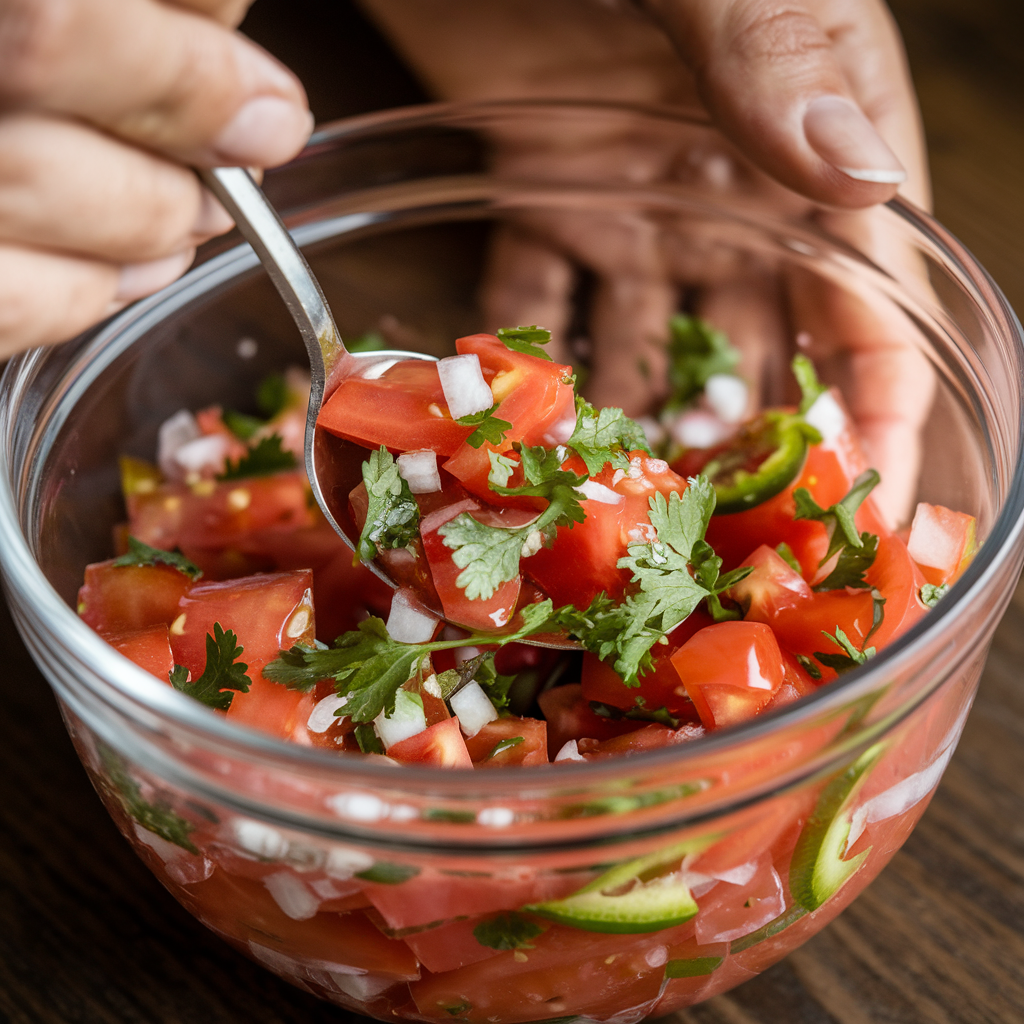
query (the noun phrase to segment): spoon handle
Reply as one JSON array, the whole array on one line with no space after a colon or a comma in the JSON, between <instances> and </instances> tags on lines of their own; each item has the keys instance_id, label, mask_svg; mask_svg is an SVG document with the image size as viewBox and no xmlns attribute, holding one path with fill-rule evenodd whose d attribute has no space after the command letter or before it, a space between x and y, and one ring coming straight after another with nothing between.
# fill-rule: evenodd
<instances>
[{"instance_id":1,"label":"spoon handle","mask_svg":"<svg viewBox=\"0 0 1024 1024\"><path fill-rule=\"evenodd\" d=\"M233 217L243 237L250 243L285 303L303 338L310 360L314 392L322 393L336 365L347 353L324 295L309 266L279 216L247 169L238 167L199 169L200 178Z\"/></svg>"}]
</instances>

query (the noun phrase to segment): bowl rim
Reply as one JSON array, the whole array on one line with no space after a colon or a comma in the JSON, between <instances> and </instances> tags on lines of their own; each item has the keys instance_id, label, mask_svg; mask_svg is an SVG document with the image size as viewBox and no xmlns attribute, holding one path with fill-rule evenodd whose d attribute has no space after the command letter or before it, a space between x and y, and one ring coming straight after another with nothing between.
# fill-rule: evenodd
<instances>
[{"instance_id":1,"label":"bowl rim","mask_svg":"<svg viewBox=\"0 0 1024 1024\"><path fill-rule=\"evenodd\" d=\"M301 772L308 769L353 781L400 783L392 765L299 745L233 722L153 680L147 672L114 651L59 596L37 565L22 527L13 488L10 438L15 425L6 402L0 413L0 531L5 537L0 562L7 588L42 618L55 618L67 642L101 682L146 712L237 752ZM670 765L682 767L737 749L836 709L881 686L881 678L909 663L920 648L950 629L976 600L980 601L1024 528L1024 422L1018 423L1018 457L991 530L973 562L941 603L867 664L783 708L690 743L594 762L533 766L528 777L534 791L569 782L575 785L629 773L635 776ZM432 103L345 118L320 127L288 169L330 143L377 132L432 125L441 121L540 110L589 111L632 115L705 128L714 127L706 116L673 108L594 101L501 101ZM68 366L80 367L99 357L92 374L122 351L116 344L130 330L136 337L190 300L259 266L247 243L240 244L195 267L167 288L137 303L79 339L83 343ZM885 205L945 259L963 288L972 293L1016 352L1018 365L1024 368L1024 330L998 286L965 246L931 216L899 196ZM432 791L465 789L466 772L403 764L402 776L410 789L428 785ZM39 349L13 357L5 371L0 391L5 394L25 383L47 350ZM524 778L520 767L490 769L488 779L502 792ZM947 676L939 672L929 693ZM883 731L888 732L896 723L887 719Z\"/></svg>"}]
</instances>

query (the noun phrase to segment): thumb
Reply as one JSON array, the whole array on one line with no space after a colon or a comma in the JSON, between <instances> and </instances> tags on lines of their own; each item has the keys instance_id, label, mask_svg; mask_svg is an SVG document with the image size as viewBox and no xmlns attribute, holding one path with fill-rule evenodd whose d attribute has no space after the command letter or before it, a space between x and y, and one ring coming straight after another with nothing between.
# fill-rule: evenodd
<instances>
[{"instance_id":1,"label":"thumb","mask_svg":"<svg viewBox=\"0 0 1024 1024\"><path fill-rule=\"evenodd\" d=\"M825 27L803 2L780 4L766 0L646 0L647 9L663 26L695 76L700 96L718 126L753 162L783 184L820 203L858 208L890 200L908 173L856 101Z\"/></svg>"}]
</instances>

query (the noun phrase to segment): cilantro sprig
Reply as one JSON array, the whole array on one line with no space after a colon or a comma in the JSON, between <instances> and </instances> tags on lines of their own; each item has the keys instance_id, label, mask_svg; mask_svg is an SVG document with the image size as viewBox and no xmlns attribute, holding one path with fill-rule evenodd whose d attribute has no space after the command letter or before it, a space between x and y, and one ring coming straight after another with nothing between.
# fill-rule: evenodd
<instances>
[{"instance_id":1,"label":"cilantro sprig","mask_svg":"<svg viewBox=\"0 0 1024 1024\"><path fill-rule=\"evenodd\" d=\"M686 407L699 396L711 375L732 373L740 360L739 352L732 346L724 332L716 330L700 318L681 314L673 317L669 323L668 355L669 359L668 376L671 391L670 396L664 407L665 412L674 413Z\"/></svg>"},{"instance_id":2,"label":"cilantro sprig","mask_svg":"<svg viewBox=\"0 0 1024 1024\"><path fill-rule=\"evenodd\" d=\"M834 635L822 630L823 635L839 648L841 652L815 652L814 657L822 664L833 669L839 674L850 671L866 663L876 652L875 647L867 647L862 650L858 649L843 630L837 626Z\"/></svg>"},{"instance_id":3,"label":"cilantro sprig","mask_svg":"<svg viewBox=\"0 0 1024 1024\"><path fill-rule=\"evenodd\" d=\"M497 336L505 345L510 350L540 358L549 361L553 361L551 357L541 346L548 344L551 339L551 331L534 325L498 329Z\"/></svg>"},{"instance_id":4,"label":"cilantro sprig","mask_svg":"<svg viewBox=\"0 0 1024 1024\"><path fill-rule=\"evenodd\" d=\"M512 737L507 737L497 742L494 747L490 752L483 760L489 760L501 753L516 746L523 744L525 740L523 736L516 736Z\"/></svg>"},{"instance_id":5,"label":"cilantro sprig","mask_svg":"<svg viewBox=\"0 0 1024 1024\"><path fill-rule=\"evenodd\" d=\"M223 482L270 475L297 468L297 460L291 451L283 448L281 435L275 433L261 439L236 461L227 459L224 471L216 478Z\"/></svg>"},{"instance_id":6,"label":"cilantro sprig","mask_svg":"<svg viewBox=\"0 0 1024 1024\"><path fill-rule=\"evenodd\" d=\"M232 630L224 630L216 621L213 634L206 634L206 664L203 674L193 682L188 681L188 669L176 664L169 674L169 680L174 688L211 708L226 711L230 708L235 691L247 694L252 683L247 674L248 665L237 660L244 652L242 647L237 644L237 636Z\"/></svg>"},{"instance_id":7,"label":"cilantro sprig","mask_svg":"<svg viewBox=\"0 0 1024 1024\"><path fill-rule=\"evenodd\" d=\"M922 604L929 608L933 608L945 595L949 589L949 584L934 585L925 583L920 589L919 596Z\"/></svg>"},{"instance_id":8,"label":"cilantro sprig","mask_svg":"<svg viewBox=\"0 0 1024 1024\"><path fill-rule=\"evenodd\" d=\"M652 454L643 429L618 408L606 407L598 410L583 398L576 397L577 420L575 430L565 446L575 452L585 462L589 475L598 475L607 463L618 469L628 469L629 464L626 452L639 449Z\"/></svg>"},{"instance_id":9,"label":"cilantro sprig","mask_svg":"<svg viewBox=\"0 0 1024 1024\"><path fill-rule=\"evenodd\" d=\"M400 474L397 462L384 445L372 453L362 467L362 475L368 498L367 516L355 549L359 558L368 562L376 558L379 551L407 547L418 534L419 509L407 482Z\"/></svg>"},{"instance_id":10,"label":"cilantro sprig","mask_svg":"<svg viewBox=\"0 0 1024 1024\"><path fill-rule=\"evenodd\" d=\"M476 926L472 934L481 945L498 950L533 949L532 941L546 931L545 927L514 912L501 914Z\"/></svg>"},{"instance_id":11,"label":"cilantro sprig","mask_svg":"<svg viewBox=\"0 0 1024 1024\"><path fill-rule=\"evenodd\" d=\"M194 581L202 577L203 573L197 566L179 553L167 551L152 547L132 536L128 536L128 552L113 561L112 565L118 567L166 565L178 570Z\"/></svg>"},{"instance_id":12,"label":"cilantro sprig","mask_svg":"<svg viewBox=\"0 0 1024 1024\"><path fill-rule=\"evenodd\" d=\"M801 392L801 400L798 410L800 415L807 413L821 395L829 389L819 381L816 371L812 362L808 357L802 354L798 354L792 359L791 368Z\"/></svg>"},{"instance_id":13,"label":"cilantro sprig","mask_svg":"<svg viewBox=\"0 0 1024 1024\"><path fill-rule=\"evenodd\" d=\"M459 425L466 426L476 426L475 430L466 438L466 442L474 448L480 448L485 441L498 446L504 439L505 435L512 427L512 423L493 415L499 406L497 402L486 410L476 413L469 414L456 420Z\"/></svg>"}]
</instances>

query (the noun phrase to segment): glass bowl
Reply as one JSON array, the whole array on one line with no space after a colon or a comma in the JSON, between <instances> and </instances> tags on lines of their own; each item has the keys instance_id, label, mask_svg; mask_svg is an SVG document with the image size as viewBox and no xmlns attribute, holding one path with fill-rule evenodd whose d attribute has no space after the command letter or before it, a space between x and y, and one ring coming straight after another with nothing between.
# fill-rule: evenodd
<instances>
[{"instance_id":1,"label":"glass bowl","mask_svg":"<svg viewBox=\"0 0 1024 1024\"><path fill-rule=\"evenodd\" d=\"M870 662L797 703L699 741L628 757L481 773L394 766L281 741L231 722L157 681L110 648L75 616L75 598L85 564L110 556L112 527L122 518L118 456L152 457L158 425L176 410L218 403L243 407L264 374L303 361L298 335L249 248L229 241L177 283L68 345L18 356L6 368L0 402L0 559L16 625L57 695L81 760L117 825L168 890L205 925L291 983L342 1006L384 1020L524 1022L580 1017L629 1023L703 1000L761 972L824 926L872 880L913 829L952 754L976 688L989 642L1022 562L1021 385L1024 361L1021 330L998 290L965 250L930 218L900 200L856 216L814 209L755 175L702 121L663 111L585 104L494 104L419 108L338 123L319 131L298 160L268 177L267 188L310 258L346 337L384 328L403 344L443 355L456 337L488 326L481 296L497 237L509 230L561 238L560 257L574 272L563 328L570 339L586 338L588 317L609 281L630 288L629 266L600 258L587 265L568 239L597 225L624 241L652 232L676 245L680 303L698 303L702 288L760 275L862 312L924 354L937 391L924 427L921 476L908 458L904 481L917 497L976 515L984 545L961 579L930 614ZM601 906L625 893L676 909L643 925L614 915L599 932L517 914L522 907L587 888ZM758 382L769 401L783 397L789 323L764 355Z\"/></svg>"}]
</instances>

